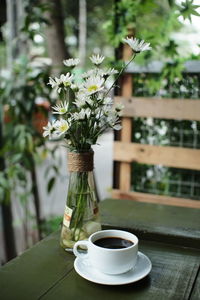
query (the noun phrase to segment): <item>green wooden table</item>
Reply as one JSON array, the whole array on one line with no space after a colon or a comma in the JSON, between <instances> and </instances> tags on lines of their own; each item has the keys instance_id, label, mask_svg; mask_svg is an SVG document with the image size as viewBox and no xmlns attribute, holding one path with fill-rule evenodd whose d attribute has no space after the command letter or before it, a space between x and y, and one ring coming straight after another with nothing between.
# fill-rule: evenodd
<instances>
[{"instance_id":1,"label":"green wooden table","mask_svg":"<svg viewBox=\"0 0 200 300\"><path fill-rule=\"evenodd\" d=\"M36 245L8 263L0 269L0 299L4 300L43 299L43 300L84 299L88 300L93 299L123 299L168 300L166 299L179 300L187 299L196 300L200 300L200 210L188 208L179 208L152 204L138 203L130 201L109 199L104 201L100 205L102 217L102 221L104 228L118 228L127 230L137 234L140 240L139 245L139 250L148 256L152 262L153 267L151 272L147 277L136 283L122 286L111 286L99 285L88 281L79 276L73 268L74 256L65 252L59 245L59 231L54 233Z\"/></svg>"}]
</instances>

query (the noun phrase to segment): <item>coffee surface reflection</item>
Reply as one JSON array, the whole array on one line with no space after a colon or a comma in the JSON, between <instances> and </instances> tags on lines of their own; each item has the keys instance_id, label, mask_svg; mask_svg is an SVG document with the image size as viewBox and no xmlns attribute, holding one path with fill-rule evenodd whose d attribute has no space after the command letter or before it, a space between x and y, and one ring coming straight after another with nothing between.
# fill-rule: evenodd
<instances>
[{"instance_id":1,"label":"coffee surface reflection","mask_svg":"<svg viewBox=\"0 0 200 300\"><path fill-rule=\"evenodd\" d=\"M104 237L106 238L101 238L95 241L94 242L95 245L101 247L111 249L120 249L127 248L133 245L134 243L132 241L118 237Z\"/></svg>"}]
</instances>

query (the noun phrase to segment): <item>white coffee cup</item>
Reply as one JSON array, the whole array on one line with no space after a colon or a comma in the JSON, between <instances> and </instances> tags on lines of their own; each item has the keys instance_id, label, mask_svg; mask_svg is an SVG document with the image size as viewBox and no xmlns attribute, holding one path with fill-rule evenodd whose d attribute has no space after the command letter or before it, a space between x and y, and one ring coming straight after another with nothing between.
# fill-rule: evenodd
<instances>
[{"instance_id":1,"label":"white coffee cup","mask_svg":"<svg viewBox=\"0 0 200 300\"><path fill-rule=\"evenodd\" d=\"M124 273L132 269L135 265L137 260L138 248L138 238L133 234L129 232L120 230L102 230L92 234L87 241L85 240L76 242L73 249L74 255L82 259L88 258L92 266L101 272L108 274L119 274ZM117 238L120 240L125 240L125 243L128 242L129 246L124 248L113 249L109 248L105 248L105 245L103 246L96 245L95 242L97 243L101 242L103 238L109 239ZM80 247L88 249L86 253L83 253L83 251L79 251Z\"/></svg>"}]
</instances>

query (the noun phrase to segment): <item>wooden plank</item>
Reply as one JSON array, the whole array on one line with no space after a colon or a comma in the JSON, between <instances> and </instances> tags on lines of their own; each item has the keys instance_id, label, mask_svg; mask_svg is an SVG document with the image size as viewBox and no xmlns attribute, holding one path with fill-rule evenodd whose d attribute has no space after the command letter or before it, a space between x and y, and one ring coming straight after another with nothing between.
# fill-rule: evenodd
<instances>
[{"instance_id":1,"label":"wooden plank","mask_svg":"<svg viewBox=\"0 0 200 300\"><path fill-rule=\"evenodd\" d=\"M126 191L130 190L131 182L131 165L128 163L121 162L123 163L120 163L119 174L119 183L120 189L126 190ZM126 142L131 142L132 134L132 119L130 118L122 118L122 120L121 141ZM132 75L127 75L127 74L123 76L122 81L122 94L125 98L126 97L132 96ZM125 55L129 55L130 53L128 49L126 53L125 51Z\"/></svg>"},{"instance_id":2,"label":"wooden plank","mask_svg":"<svg viewBox=\"0 0 200 300\"><path fill-rule=\"evenodd\" d=\"M199 270L197 278L195 282L195 284L192 291L190 299L193 300L195 300L200 299L200 267Z\"/></svg>"},{"instance_id":3,"label":"wooden plank","mask_svg":"<svg viewBox=\"0 0 200 300\"><path fill-rule=\"evenodd\" d=\"M193 120L200 121L200 100L182 99L163 99L153 98L131 97L125 97L115 96L115 103L123 103L125 107L124 106L123 112L123 116L128 117L149 117L165 119L188 120Z\"/></svg>"},{"instance_id":4,"label":"wooden plank","mask_svg":"<svg viewBox=\"0 0 200 300\"><path fill-rule=\"evenodd\" d=\"M198 252L194 250L179 248L169 245L143 241L140 241L140 251L147 255L150 259L152 263L152 270L149 276L142 280L133 284L121 286L109 286L91 283L80 276L74 270L64 277L62 281L55 286L45 295L40 299L45 300L53 300L57 299L62 300L66 299L99 300L105 299L126 300L135 299L133 300L162 299L168 300L181 299L188 299L197 273L199 262Z\"/></svg>"},{"instance_id":5,"label":"wooden plank","mask_svg":"<svg viewBox=\"0 0 200 300\"><path fill-rule=\"evenodd\" d=\"M123 117L121 123L122 127L121 134L121 141L126 142L131 142L132 134L132 119L125 117Z\"/></svg>"},{"instance_id":6,"label":"wooden plank","mask_svg":"<svg viewBox=\"0 0 200 300\"><path fill-rule=\"evenodd\" d=\"M7 264L0 269L0 295L3 300L22 299L44 299L79 299L100 299L104 298L123 299L167 299L171 300L176 299L189 299L196 280L199 264L200 251L192 248L200 246L199 240L200 236L199 211L188 208L177 208L169 206L139 203L123 200L108 199L100 203L100 209L102 217L102 222L105 228L121 228L136 233L140 240L138 248L152 260L153 268L149 276L137 283L126 286L107 286L97 285L87 281L80 277L73 269L74 256L65 252L59 245L59 231L49 237ZM146 237L152 241L142 241L142 235ZM159 243L153 241L156 235ZM178 246L180 243L188 248Z\"/></svg>"},{"instance_id":7,"label":"wooden plank","mask_svg":"<svg viewBox=\"0 0 200 300\"><path fill-rule=\"evenodd\" d=\"M12 260L0 269L0 298L6 300L18 299L23 300L32 300L39 299L41 295L45 293L50 287L54 285L73 269L73 256L65 252L59 245L60 231L54 234L53 234L22 254L22 255Z\"/></svg>"},{"instance_id":8,"label":"wooden plank","mask_svg":"<svg viewBox=\"0 0 200 300\"><path fill-rule=\"evenodd\" d=\"M129 191L131 187L131 167L130 163L129 163L124 162L120 164L120 189L121 189L125 191Z\"/></svg>"},{"instance_id":9,"label":"wooden plank","mask_svg":"<svg viewBox=\"0 0 200 300\"><path fill-rule=\"evenodd\" d=\"M118 199L126 199L133 200L138 202L142 202L159 204L175 206L183 207L198 208L200 209L200 201L196 200L181 198L173 197L162 195L151 194L147 193L133 192L134 191L125 192L122 190L113 189L112 193L112 197Z\"/></svg>"},{"instance_id":10,"label":"wooden plank","mask_svg":"<svg viewBox=\"0 0 200 300\"><path fill-rule=\"evenodd\" d=\"M131 165L128 163L121 162L119 166L119 188L127 191L130 190L131 184ZM123 74L122 78L121 79L121 93L123 97L131 97L133 92L133 85L132 87L133 80L133 76L130 74ZM131 142L132 136L132 120L133 119L124 117L122 120L121 141L126 142ZM129 60L132 55L132 49L126 44L124 44L122 54L123 60ZM129 31L131 32L128 33L132 35L133 32Z\"/></svg>"},{"instance_id":11,"label":"wooden plank","mask_svg":"<svg viewBox=\"0 0 200 300\"><path fill-rule=\"evenodd\" d=\"M164 146L160 146L148 145L144 144L130 143L114 142L114 160L119 161L130 163L133 162L148 164L152 164L154 165L158 164L170 167L189 169L196 170L200 170L200 149L194 149L174 147Z\"/></svg>"},{"instance_id":12,"label":"wooden plank","mask_svg":"<svg viewBox=\"0 0 200 300\"><path fill-rule=\"evenodd\" d=\"M120 228L124 230L128 230L138 235L140 239L146 239L156 241L164 242L176 245L181 245L185 247L191 247L200 249L200 210L198 209L186 207L179 207L167 205L149 203L145 203L127 200L107 199L104 201L100 202L100 208L102 223L105 228Z\"/></svg>"}]
</instances>

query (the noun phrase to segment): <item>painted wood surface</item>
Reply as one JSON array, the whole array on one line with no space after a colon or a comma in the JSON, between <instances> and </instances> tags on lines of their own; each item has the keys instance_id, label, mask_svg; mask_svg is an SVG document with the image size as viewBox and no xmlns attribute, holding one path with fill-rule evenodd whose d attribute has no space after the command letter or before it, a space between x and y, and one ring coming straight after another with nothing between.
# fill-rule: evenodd
<instances>
[{"instance_id":1,"label":"painted wood surface","mask_svg":"<svg viewBox=\"0 0 200 300\"><path fill-rule=\"evenodd\" d=\"M73 269L73 256L71 255L66 260L66 254L59 245L59 234L55 233L33 247L26 251L21 255L7 263L6 265L0 268L0 298L3 300L25 300L40 299L40 297L55 285Z\"/></svg>"},{"instance_id":2,"label":"painted wood surface","mask_svg":"<svg viewBox=\"0 0 200 300\"><path fill-rule=\"evenodd\" d=\"M200 204L196 201L188 199L170 198L163 198L163 196L148 194L138 193L131 191L131 163L134 162L145 164L162 165L168 167L170 167L193 170L200 170L200 150L180 147L175 147L151 145L132 143L130 138L120 139L122 140L114 142L113 157L114 161L119 162L122 167L123 165L123 173L120 169L120 173L115 174L115 181L118 182L118 176L120 176L120 185L115 187L111 196L120 199L131 199L136 201L140 201L158 203L181 206L199 208ZM200 100L184 99L165 99L137 97L133 97L130 95L115 96L115 103L124 103L123 115L122 122L129 119L129 121L135 117L148 117L165 119L188 120L200 121ZM127 134L129 133L131 124L124 122L123 132Z\"/></svg>"},{"instance_id":3,"label":"painted wood surface","mask_svg":"<svg viewBox=\"0 0 200 300\"><path fill-rule=\"evenodd\" d=\"M157 164L170 167L181 168L195 170L200 170L200 149L194 149L174 147L149 145L145 144L132 143L118 142L114 142L114 160L129 163L133 162L156 165Z\"/></svg>"},{"instance_id":4,"label":"painted wood surface","mask_svg":"<svg viewBox=\"0 0 200 300\"><path fill-rule=\"evenodd\" d=\"M191 293L191 298L189 299L194 300L199 300L200 298L200 266L198 272L197 276L197 280L196 278L195 283L194 285Z\"/></svg>"},{"instance_id":5,"label":"painted wood surface","mask_svg":"<svg viewBox=\"0 0 200 300\"><path fill-rule=\"evenodd\" d=\"M178 300L189 299L190 292L192 288L198 268L198 253L194 250L182 249L159 243L145 242L142 241L139 247L140 251L149 257L153 266L150 275L139 282L132 284L121 286L112 286L98 285L85 280L81 277L73 270L59 282L54 288L50 290L40 299L47 300L53 300L57 299L61 300L68 299L84 299L82 300L105 299L125 300L131 299L148 300L146 299L161 300Z\"/></svg>"},{"instance_id":6,"label":"painted wood surface","mask_svg":"<svg viewBox=\"0 0 200 300\"><path fill-rule=\"evenodd\" d=\"M121 190L116 189L112 189L112 197L116 199L121 199L132 200L138 202L142 202L158 204L176 206L181 207L200 208L200 201L198 200L193 200L184 198L172 197L163 195L159 195L147 193L134 192L134 191L125 192Z\"/></svg>"},{"instance_id":7,"label":"painted wood surface","mask_svg":"<svg viewBox=\"0 0 200 300\"><path fill-rule=\"evenodd\" d=\"M131 184L131 165L125 162L121 162L120 164L118 177L119 175L119 183L120 189L126 190L126 191L130 190ZM132 138L132 118L127 117L123 117L121 123L122 127L121 132L121 141L130 143ZM132 75L128 74L122 76L122 95L125 97L130 97L132 94ZM129 52L125 54L126 55L130 54L129 53Z\"/></svg>"},{"instance_id":8,"label":"painted wood surface","mask_svg":"<svg viewBox=\"0 0 200 300\"><path fill-rule=\"evenodd\" d=\"M152 98L136 97L128 96L130 97L120 96L115 96L115 103L124 103L124 108L122 112L124 117L149 117L165 119L186 120L193 120L200 121L200 100L184 99L172 99Z\"/></svg>"},{"instance_id":9,"label":"painted wood surface","mask_svg":"<svg viewBox=\"0 0 200 300\"><path fill-rule=\"evenodd\" d=\"M136 233L141 239L145 239L170 243L171 244L189 247L189 246L200 249L200 209L181 207L168 206L159 204L137 202L128 200L107 199L100 203L100 209L104 226L111 228L123 228Z\"/></svg>"},{"instance_id":10,"label":"painted wood surface","mask_svg":"<svg viewBox=\"0 0 200 300\"><path fill-rule=\"evenodd\" d=\"M188 299L195 281L199 265L199 251L193 249L177 247L172 245L141 240L139 244L139 250L149 257L153 266L151 273L144 279L136 283L125 286L107 286L94 284L82 278L74 271L73 267L68 268L65 266L73 266L74 255L63 252L62 259L58 254L59 248L53 256L52 242L51 245L46 244L46 258L41 259L38 255L44 245L41 243L36 246L38 253L34 252L31 257L24 259L24 253L19 259L18 265L14 262L11 268L4 267L4 276L2 276L2 271L0 271L1 285L0 293L3 300L20 299L20 300L27 299L32 300L41 299L45 300L84 299L89 300L94 299L156 299L176 300ZM58 247L58 231L57 238L54 234L54 249ZM66 268L64 274L58 270ZM45 265L45 261L48 261L48 265L52 265L51 267ZM32 272L22 272L28 269Z\"/></svg>"},{"instance_id":11,"label":"painted wood surface","mask_svg":"<svg viewBox=\"0 0 200 300\"><path fill-rule=\"evenodd\" d=\"M123 299L184 300L191 299L196 300L199 294L199 289L198 284L199 280L198 273L200 261L200 250L194 247L200 244L200 237L199 210L184 208L167 207L160 205L137 203L130 201L109 199L100 203L100 209L104 228L118 228L135 232L139 238L139 250L148 256L152 262L153 266L151 273L144 279L134 284L113 287L94 284L80 277L74 270L73 266L74 256L65 252L59 245L59 239L60 231L53 234L0 269L0 294L2 300L27 299L61 300L68 299Z\"/></svg>"}]
</instances>

